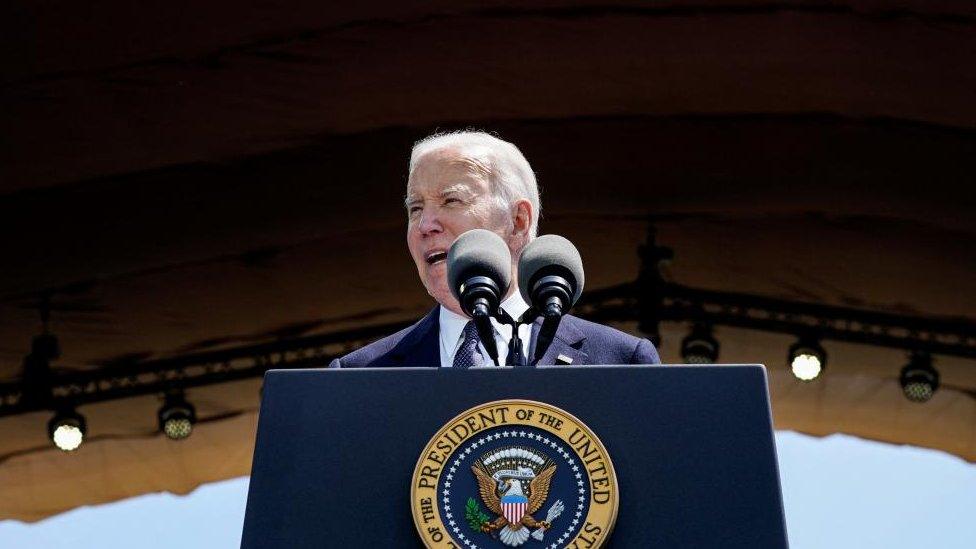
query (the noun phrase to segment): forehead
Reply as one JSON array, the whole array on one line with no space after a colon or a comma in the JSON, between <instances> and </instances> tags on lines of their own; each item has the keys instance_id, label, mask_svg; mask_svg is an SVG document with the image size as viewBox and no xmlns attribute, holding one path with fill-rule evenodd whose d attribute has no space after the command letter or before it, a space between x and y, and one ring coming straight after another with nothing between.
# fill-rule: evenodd
<instances>
[{"instance_id":1,"label":"forehead","mask_svg":"<svg viewBox=\"0 0 976 549\"><path fill-rule=\"evenodd\" d=\"M488 149L480 147L469 147L464 149L454 148L439 149L427 153L419 158L413 171L410 175L407 185L407 194L422 194L434 192L440 192L449 187L469 188L474 187L472 190L486 189L490 174L490 158Z\"/></svg>"}]
</instances>

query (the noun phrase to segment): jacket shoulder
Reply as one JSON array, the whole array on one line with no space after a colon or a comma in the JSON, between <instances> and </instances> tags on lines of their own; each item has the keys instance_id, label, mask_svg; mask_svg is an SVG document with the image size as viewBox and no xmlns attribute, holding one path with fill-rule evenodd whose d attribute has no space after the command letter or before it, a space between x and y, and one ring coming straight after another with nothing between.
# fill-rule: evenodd
<instances>
[{"instance_id":1,"label":"jacket shoulder","mask_svg":"<svg viewBox=\"0 0 976 549\"><path fill-rule=\"evenodd\" d=\"M357 367L368 367L390 353L403 338L415 326L410 326L395 333L368 344L339 358L332 361L330 367L354 368Z\"/></svg>"},{"instance_id":2,"label":"jacket shoulder","mask_svg":"<svg viewBox=\"0 0 976 549\"><path fill-rule=\"evenodd\" d=\"M563 320L570 319L575 325L587 338L586 346L589 351L591 362L607 364L660 364L660 358L657 349L648 339L635 336L614 328L568 315Z\"/></svg>"},{"instance_id":3,"label":"jacket shoulder","mask_svg":"<svg viewBox=\"0 0 976 549\"><path fill-rule=\"evenodd\" d=\"M401 344L408 343L420 338L437 324L431 324L432 320L436 321L436 310L415 323L387 336L366 345L339 358L335 359L329 364L329 368L346 368L383 367L393 365L399 362L399 352L403 350Z\"/></svg>"}]
</instances>

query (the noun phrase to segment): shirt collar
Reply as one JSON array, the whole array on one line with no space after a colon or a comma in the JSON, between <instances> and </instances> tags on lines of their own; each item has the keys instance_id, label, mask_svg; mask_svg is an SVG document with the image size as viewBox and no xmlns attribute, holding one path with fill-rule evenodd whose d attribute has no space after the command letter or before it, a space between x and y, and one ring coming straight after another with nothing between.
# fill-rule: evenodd
<instances>
[{"instance_id":1,"label":"shirt collar","mask_svg":"<svg viewBox=\"0 0 976 549\"><path fill-rule=\"evenodd\" d=\"M439 317L440 337L442 344L450 352L460 338L465 326L470 319L465 316L457 314L446 307L442 305L440 308Z\"/></svg>"}]
</instances>

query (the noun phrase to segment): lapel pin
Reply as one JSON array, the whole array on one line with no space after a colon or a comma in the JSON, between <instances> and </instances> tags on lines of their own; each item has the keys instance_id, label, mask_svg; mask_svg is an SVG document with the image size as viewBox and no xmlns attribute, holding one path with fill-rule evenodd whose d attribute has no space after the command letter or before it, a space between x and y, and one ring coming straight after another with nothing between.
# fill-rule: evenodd
<instances>
[{"instance_id":1,"label":"lapel pin","mask_svg":"<svg viewBox=\"0 0 976 549\"><path fill-rule=\"evenodd\" d=\"M563 354L558 354L556 362L562 364L572 364L573 360L573 359Z\"/></svg>"}]
</instances>

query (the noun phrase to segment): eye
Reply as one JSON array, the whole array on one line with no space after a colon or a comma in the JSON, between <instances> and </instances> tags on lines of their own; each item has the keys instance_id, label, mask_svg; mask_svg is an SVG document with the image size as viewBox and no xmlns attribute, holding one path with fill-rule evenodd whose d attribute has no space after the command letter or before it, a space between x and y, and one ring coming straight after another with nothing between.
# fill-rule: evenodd
<instances>
[{"instance_id":1,"label":"eye","mask_svg":"<svg viewBox=\"0 0 976 549\"><path fill-rule=\"evenodd\" d=\"M408 207L408 214L412 216L413 215L420 212L422 209L422 207L418 205L413 205Z\"/></svg>"},{"instance_id":2,"label":"eye","mask_svg":"<svg viewBox=\"0 0 976 549\"><path fill-rule=\"evenodd\" d=\"M461 199L454 197L448 197L444 199L444 203L445 205L455 203L461 203Z\"/></svg>"}]
</instances>

